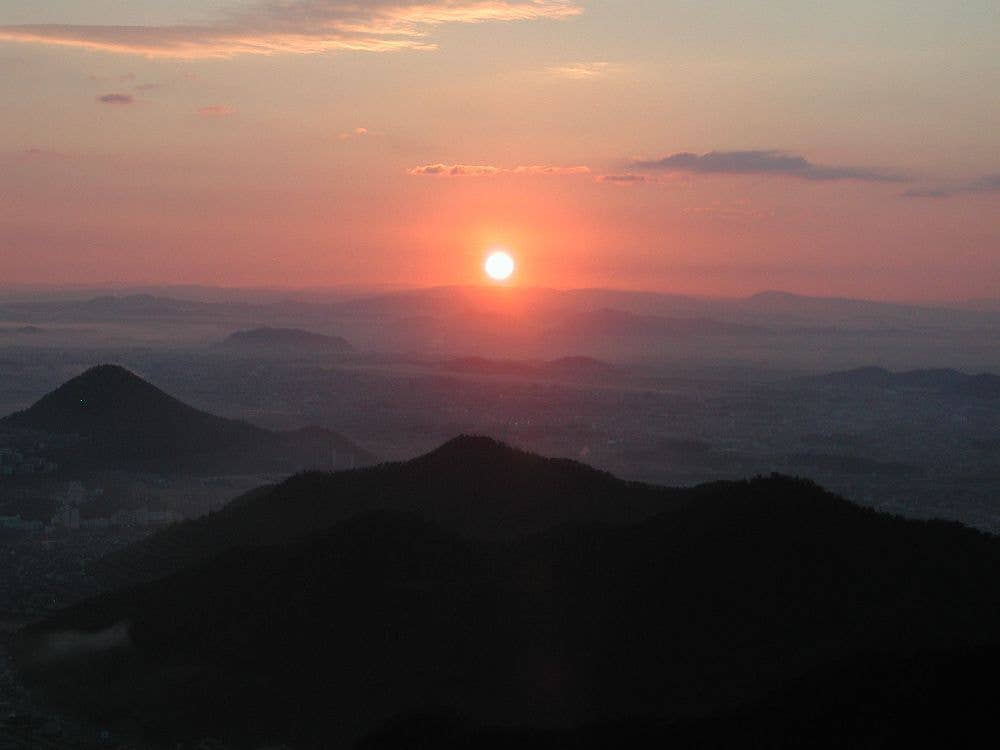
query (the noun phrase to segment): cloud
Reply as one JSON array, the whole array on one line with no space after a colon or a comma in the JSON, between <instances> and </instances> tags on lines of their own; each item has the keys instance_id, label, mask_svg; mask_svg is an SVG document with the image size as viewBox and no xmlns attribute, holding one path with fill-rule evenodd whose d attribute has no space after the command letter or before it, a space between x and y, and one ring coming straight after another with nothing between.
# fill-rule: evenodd
<instances>
[{"instance_id":1,"label":"cloud","mask_svg":"<svg viewBox=\"0 0 1000 750\"><path fill-rule=\"evenodd\" d=\"M357 127L348 132L342 132L338 134L337 138L343 141L367 136L369 133L368 129L364 127Z\"/></svg>"},{"instance_id":2,"label":"cloud","mask_svg":"<svg viewBox=\"0 0 1000 750\"><path fill-rule=\"evenodd\" d=\"M165 84L159 83L145 83L134 86L134 91L148 91L160 89L165 87Z\"/></svg>"},{"instance_id":3,"label":"cloud","mask_svg":"<svg viewBox=\"0 0 1000 750\"><path fill-rule=\"evenodd\" d=\"M469 165L457 164L447 165L440 163L414 167L408 170L408 174L419 176L491 176L505 171L498 167L486 165Z\"/></svg>"},{"instance_id":4,"label":"cloud","mask_svg":"<svg viewBox=\"0 0 1000 750\"><path fill-rule=\"evenodd\" d=\"M116 93L110 93L97 97L97 101L101 103L113 105L129 105L134 103L134 97L128 94Z\"/></svg>"},{"instance_id":5,"label":"cloud","mask_svg":"<svg viewBox=\"0 0 1000 750\"><path fill-rule=\"evenodd\" d=\"M477 23L493 21L523 21L567 18L583 12L574 0L366 0L263 0L251 8L234 10L216 22L201 25L133 26L49 24L0 26L0 41L66 46L151 57L189 58L230 57L241 54L318 53L336 50L387 51L402 49L432 49L436 46L426 38L430 30L445 23Z\"/></svg>"},{"instance_id":6,"label":"cloud","mask_svg":"<svg viewBox=\"0 0 1000 750\"><path fill-rule=\"evenodd\" d=\"M581 165L571 166L555 166L534 165L530 166L519 166L509 171L516 174L562 175L572 175L589 174L591 170L589 167Z\"/></svg>"},{"instance_id":7,"label":"cloud","mask_svg":"<svg viewBox=\"0 0 1000 750\"><path fill-rule=\"evenodd\" d=\"M950 186L942 186L926 188L920 188L908 190L901 194L905 197L918 198L948 198L965 194L1000 193L1000 173L985 176L978 179L961 184Z\"/></svg>"},{"instance_id":8,"label":"cloud","mask_svg":"<svg viewBox=\"0 0 1000 750\"><path fill-rule=\"evenodd\" d=\"M622 65L605 61L594 61L592 62L580 62L546 68L547 72L558 77L579 80L590 80L605 77L621 71Z\"/></svg>"},{"instance_id":9,"label":"cloud","mask_svg":"<svg viewBox=\"0 0 1000 750\"><path fill-rule=\"evenodd\" d=\"M745 151L713 151L700 155L692 153L677 153L657 160L632 162L633 169L704 174L752 174L784 176L816 181L850 180L876 182L897 182L905 179L898 175L873 168L827 166L814 164L803 157L778 150L749 150Z\"/></svg>"},{"instance_id":10,"label":"cloud","mask_svg":"<svg viewBox=\"0 0 1000 750\"><path fill-rule=\"evenodd\" d=\"M499 167L490 165L474 165L454 164L448 165L439 163L419 166L407 170L408 174L418 176L471 177L494 176L504 174L527 175L577 175L590 173L590 168L585 166L562 166L542 165L520 166L512 168Z\"/></svg>"},{"instance_id":11,"label":"cloud","mask_svg":"<svg viewBox=\"0 0 1000 750\"><path fill-rule=\"evenodd\" d=\"M649 177L644 175L628 174L622 174L620 175L602 175L597 178L599 182L623 186L634 185L642 185L653 180Z\"/></svg>"},{"instance_id":12,"label":"cloud","mask_svg":"<svg viewBox=\"0 0 1000 750\"><path fill-rule=\"evenodd\" d=\"M223 117L235 114L235 109L226 104L213 104L199 107L197 111L200 115L208 117Z\"/></svg>"},{"instance_id":13,"label":"cloud","mask_svg":"<svg viewBox=\"0 0 1000 750\"><path fill-rule=\"evenodd\" d=\"M957 190L953 188L919 188L905 191L900 194L904 197L915 198L944 198L953 196L957 194Z\"/></svg>"}]
</instances>

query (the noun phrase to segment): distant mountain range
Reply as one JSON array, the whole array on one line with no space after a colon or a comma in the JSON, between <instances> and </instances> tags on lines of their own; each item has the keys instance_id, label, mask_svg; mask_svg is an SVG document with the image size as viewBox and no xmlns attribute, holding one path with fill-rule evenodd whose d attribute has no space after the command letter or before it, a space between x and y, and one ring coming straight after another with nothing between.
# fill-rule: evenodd
<instances>
[{"instance_id":1,"label":"distant mountain range","mask_svg":"<svg viewBox=\"0 0 1000 750\"><path fill-rule=\"evenodd\" d=\"M216 345L216 349L232 353L259 355L273 354L282 355L314 355L345 354L354 350L351 344L344 338L337 336L330 336L300 329L286 328L258 327L253 329L236 331Z\"/></svg>"},{"instance_id":2,"label":"distant mountain range","mask_svg":"<svg viewBox=\"0 0 1000 750\"><path fill-rule=\"evenodd\" d=\"M523 738L584 747L601 729L568 735L554 730L596 721L626 739L647 725L667 737L741 740L736 746L770 746L765 737L815 737L823 728L835 737L860 737L873 746L900 729L896 708L940 677L967 673L947 665L974 663L969 648L995 653L1000 637L1000 540L953 523L908 521L855 506L806 481L777 477L672 490L624 482L574 462L543 459L483 438L461 438L413 461L333 475L307 474L245 496L214 516L173 527L145 550L181 555L167 577L85 602L27 630L17 642L16 659L29 683L62 706L103 722L127 722L166 742L213 734L237 742L264 737L305 747L342 747L394 718L432 710L501 733L480 735L483 744L449 745L447 721L434 724L447 735L420 745L420 724L372 738L386 747L509 747L516 727L538 727Z\"/></svg>"},{"instance_id":3,"label":"distant mountain range","mask_svg":"<svg viewBox=\"0 0 1000 750\"><path fill-rule=\"evenodd\" d=\"M147 294L130 295L107 295L83 299L61 299L32 302L25 301L3 304L0 308L0 317L11 319L65 320L88 320L196 317L209 317L223 313L226 306L221 304L154 296Z\"/></svg>"},{"instance_id":4,"label":"distant mountain range","mask_svg":"<svg viewBox=\"0 0 1000 750\"><path fill-rule=\"evenodd\" d=\"M81 298L65 296L39 300L17 300L0 303L0 320L76 323L133 323L171 321L181 323L263 320L314 319L330 312L328 305L291 300L271 299L256 301L240 299L206 301L142 293L138 294L110 294Z\"/></svg>"},{"instance_id":5,"label":"distant mountain range","mask_svg":"<svg viewBox=\"0 0 1000 750\"><path fill-rule=\"evenodd\" d=\"M58 457L62 465L79 469L138 470L164 472L252 473L360 465L372 462L373 456L338 433L316 428L277 433L241 421L218 417L186 405L126 369L113 365L100 365L84 372L37 401L32 407L0 419L0 429L72 437L71 443Z\"/></svg>"},{"instance_id":6,"label":"distant mountain range","mask_svg":"<svg viewBox=\"0 0 1000 750\"><path fill-rule=\"evenodd\" d=\"M863 367L802 379L808 383L835 387L856 388L874 388L917 389L934 391L946 394L979 398L1000 398L1000 376L988 373L971 375L952 369L923 369L900 372L894 372L878 367Z\"/></svg>"},{"instance_id":7,"label":"distant mountain range","mask_svg":"<svg viewBox=\"0 0 1000 750\"><path fill-rule=\"evenodd\" d=\"M549 334L582 338L609 337L648 339L705 336L736 335L760 332L761 327L723 322L711 318L695 317L667 317L655 315L642 315L609 308L602 309L572 315L550 330Z\"/></svg>"},{"instance_id":8,"label":"distant mountain range","mask_svg":"<svg viewBox=\"0 0 1000 750\"><path fill-rule=\"evenodd\" d=\"M746 297L712 298L639 291L604 289L580 289L560 290L532 287L495 288L472 286L454 286L416 289L366 296L333 304L330 311L335 315L383 317L429 316L439 318L457 315L495 314L514 315L551 321L583 313L596 314L603 310L642 316L715 320L725 324L752 326L778 326L786 328L825 326L876 327L981 326L995 324L998 319L996 309L971 309L844 298L813 297L778 291L766 291Z\"/></svg>"},{"instance_id":9,"label":"distant mountain range","mask_svg":"<svg viewBox=\"0 0 1000 750\"><path fill-rule=\"evenodd\" d=\"M659 326L708 325L713 321L721 325L786 328L837 326L866 329L894 327L914 329L949 327L982 329L1000 322L1000 308L985 304L954 308L856 299L812 297L771 290L746 297L710 298L651 292L604 289L559 290L533 287L448 286L401 290L377 294L315 296L301 296L290 290L284 298L275 292L219 295L204 290L200 299L171 297L168 293L114 294L77 298L68 295L33 301L18 299L0 303L0 321L122 322L152 320L201 321L256 321L268 325L368 318L391 320L426 317L432 319L471 319L494 316L514 317L552 324L577 315L606 316L610 313L678 319Z\"/></svg>"}]
</instances>

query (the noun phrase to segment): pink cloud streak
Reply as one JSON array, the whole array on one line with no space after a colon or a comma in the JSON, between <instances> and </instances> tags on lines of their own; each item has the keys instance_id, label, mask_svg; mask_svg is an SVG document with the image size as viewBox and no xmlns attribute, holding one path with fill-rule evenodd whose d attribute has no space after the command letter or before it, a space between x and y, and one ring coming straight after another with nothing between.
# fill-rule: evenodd
<instances>
[{"instance_id":1,"label":"pink cloud streak","mask_svg":"<svg viewBox=\"0 0 1000 750\"><path fill-rule=\"evenodd\" d=\"M242 54L317 53L337 50L388 51L403 49L435 49L435 45L425 39L430 29L441 24L563 19L583 12L573 0L370 0L362 4L345 0L270 0L250 9L233 13L216 23L202 25L138 26L48 24L0 26L0 40L71 47L150 57L187 58L227 58Z\"/></svg>"}]
</instances>

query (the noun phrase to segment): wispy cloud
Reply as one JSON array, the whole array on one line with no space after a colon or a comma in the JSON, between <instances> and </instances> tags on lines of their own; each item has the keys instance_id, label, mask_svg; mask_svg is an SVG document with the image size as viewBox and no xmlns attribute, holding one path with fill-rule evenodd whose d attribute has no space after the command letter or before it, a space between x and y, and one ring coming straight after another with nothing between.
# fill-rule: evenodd
<instances>
[{"instance_id":1,"label":"wispy cloud","mask_svg":"<svg viewBox=\"0 0 1000 750\"><path fill-rule=\"evenodd\" d=\"M110 93L96 97L97 101L104 104L115 105L129 105L134 103L134 98L131 94L115 93Z\"/></svg>"},{"instance_id":2,"label":"wispy cloud","mask_svg":"<svg viewBox=\"0 0 1000 750\"><path fill-rule=\"evenodd\" d=\"M356 127L350 131L340 132L337 137L340 140L344 141L367 136L369 133L368 129L364 127Z\"/></svg>"},{"instance_id":3,"label":"wispy cloud","mask_svg":"<svg viewBox=\"0 0 1000 750\"><path fill-rule=\"evenodd\" d=\"M940 186L925 188L917 188L905 191L902 195L906 197L919 198L948 198L965 194L1000 193L1000 173L985 176L975 180L951 186Z\"/></svg>"},{"instance_id":4,"label":"wispy cloud","mask_svg":"<svg viewBox=\"0 0 1000 750\"><path fill-rule=\"evenodd\" d=\"M516 174L562 175L574 175L589 174L591 170L589 167L583 165L565 166L553 166L534 165L530 166L519 166L510 171Z\"/></svg>"},{"instance_id":5,"label":"wispy cloud","mask_svg":"<svg viewBox=\"0 0 1000 750\"><path fill-rule=\"evenodd\" d=\"M593 61L589 62L579 62L546 68L547 72L557 77L578 80L591 80L606 77L621 71L624 67L620 64L604 61Z\"/></svg>"},{"instance_id":6,"label":"wispy cloud","mask_svg":"<svg viewBox=\"0 0 1000 750\"><path fill-rule=\"evenodd\" d=\"M645 175L629 174L610 174L608 175L600 175L597 179L599 182L622 186L628 186L641 185L652 181L652 178Z\"/></svg>"},{"instance_id":7,"label":"wispy cloud","mask_svg":"<svg viewBox=\"0 0 1000 750\"><path fill-rule=\"evenodd\" d=\"M235 114L235 109L228 105L222 104L213 104L200 107L197 111L199 115L207 117L225 117Z\"/></svg>"},{"instance_id":8,"label":"wispy cloud","mask_svg":"<svg viewBox=\"0 0 1000 750\"><path fill-rule=\"evenodd\" d=\"M446 165L442 163L418 166L407 170L407 174L418 176L481 176L498 174L501 170L497 167L485 165L466 165L458 164Z\"/></svg>"},{"instance_id":9,"label":"wispy cloud","mask_svg":"<svg viewBox=\"0 0 1000 750\"><path fill-rule=\"evenodd\" d=\"M582 165L573 166L534 165L509 168L490 165L483 165L447 164L439 163L419 166L407 170L408 174L418 176L461 177L474 177L493 176L505 174L524 175L573 175L590 174L590 168Z\"/></svg>"},{"instance_id":10,"label":"wispy cloud","mask_svg":"<svg viewBox=\"0 0 1000 750\"><path fill-rule=\"evenodd\" d=\"M745 151L713 151L701 155L683 152L674 154L657 160L633 162L632 167L639 170L694 173L699 174L772 175L816 181L851 180L877 182L898 182L906 179L897 174L869 167L817 165L801 156L777 150L749 150Z\"/></svg>"},{"instance_id":11,"label":"wispy cloud","mask_svg":"<svg viewBox=\"0 0 1000 750\"><path fill-rule=\"evenodd\" d=\"M568 18L583 11L574 0L366 0L266 0L251 8L232 12L215 23L200 25L132 26L49 24L0 26L0 40L74 47L155 57L189 58L230 57L241 54L316 53L337 50L385 51L404 49L432 49L435 45L426 39L430 29L443 24Z\"/></svg>"}]
</instances>

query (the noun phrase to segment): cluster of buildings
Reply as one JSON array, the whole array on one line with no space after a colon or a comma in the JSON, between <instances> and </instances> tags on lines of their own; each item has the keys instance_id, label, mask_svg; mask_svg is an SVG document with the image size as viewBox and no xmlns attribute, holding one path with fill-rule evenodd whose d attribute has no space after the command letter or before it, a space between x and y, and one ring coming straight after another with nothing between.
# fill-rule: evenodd
<instances>
[{"instance_id":1,"label":"cluster of buildings","mask_svg":"<svg viewBox=\"0 0 1000 750\"><path fill-rule=\"evenodd\" d=\"M57 463L38 455L32 455L13 448L0 448L0 476L15 476L31 474L42 474L54 472L59 468Z\"/></svg>"},{"instance_id":2,"label":"cluster of buildings","mask_svg":"<svg viewBox=\"0 0 1000 750\"><path fill-rule=\"evenodd\" d=\"M181 520L182 516L174 511L166 510L151 510L143 504L133 507L119 509L108 516L98 517L84 517L81 512L81 507L104 494L101 489L87 490L80 481L68 482L59 495L61 506L50 518L48 523L38 520L23 519L21 515L0 515L0 530L4 530L32 534L51 533L60 530L99 530L117 528L142 528L169 524Z\"/></svg>"},{"instance_id":3,"label":"cluster of buildings","mask_svg":"<svg viewBox=\"0 0 1000 750\"><path fill-rule=\"evenodd\" d=\"M44 524L40 521L23 520L19 513L18 515L0 515L0 529L14 531L29 532L27 533L40 532L44 530Z\"/></svg>"},{"instance_id":4,"label":"cluster of buildings","mask_svg":"<svg viewBox=\"0 0 1000 750\"><path fill-rule=\"evenodd\" d=\"M57 525L57 517L62 527L70 529L105 529L115 527L143 527L165 525L181 520L181 515L169 510L158 511L143 507L132 509L120 509L108 517L102 517L86 519L80 519L78 508L68 508L53 517L53 526Z\"/></svg>"}]
</instances>

